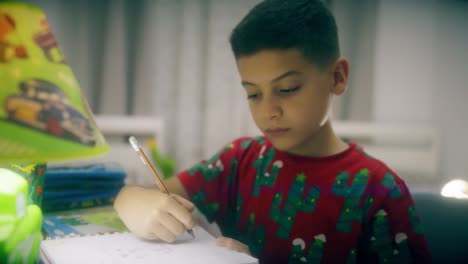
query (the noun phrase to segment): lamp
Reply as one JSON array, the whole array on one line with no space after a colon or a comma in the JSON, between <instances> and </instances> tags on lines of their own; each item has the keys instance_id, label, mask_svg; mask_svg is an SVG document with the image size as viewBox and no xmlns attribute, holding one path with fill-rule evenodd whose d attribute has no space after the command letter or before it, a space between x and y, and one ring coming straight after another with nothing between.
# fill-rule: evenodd
<instances>
[{"instance_id":1,"label":"lamp","mask_svg":"<svg viewBox=\"0 0 468 264\"><path fill-rule=\"evenodd\" d=\"M67 160L103 154L108 151L108 146L96 125L91 111L80 92L79 86L72 71L66 62L51 31L44 13L36 7L18 2L0 2L0 164L25 163L39 164L54 160ZM0 263L33 263L37 261L41 236L40 229L43 214L37 205L27 203L28 192L27 181L12 170L0 168Z\"/></svg>"},{"instance_id":2,"label":"lamp","mask_svg":"<svg viewBox=\"0 0 468 264\"><path fill-rule=\"evenodd\" d=\"M441 195L445 197L447 197L459 199L468 199L468 182L465 181L460 179L455 179L457 180L452 180L445 184L441 191Z\"/></svg>"}]
</instances>

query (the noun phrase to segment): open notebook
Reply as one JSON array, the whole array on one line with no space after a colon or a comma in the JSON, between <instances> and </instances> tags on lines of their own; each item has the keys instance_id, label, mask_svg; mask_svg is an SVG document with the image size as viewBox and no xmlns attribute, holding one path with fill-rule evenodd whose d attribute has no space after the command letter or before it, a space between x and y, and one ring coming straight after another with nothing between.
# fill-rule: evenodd
<instances>
[{"instance_id":1,"label":"open notebook","mask_svg":"<svg viewBox=\"0 0 468 264\"><path fill-rule=\"evenodd\" d=\"M81 236L47 240L43 240L41 244L41 259L45 264L52 263L60 264L63 263L130 263L134 264L143 263L191 263L195 264L242 263L258 263L258 260L245 254L228 250L220 247L215 244L215 239L203 229L197 226L193 230L196 236L195 240L186 234L177 239L177 241L171 244L158 241L149 241L143 240L128 232L99 235Z\"/></svg>"}]
</instances>

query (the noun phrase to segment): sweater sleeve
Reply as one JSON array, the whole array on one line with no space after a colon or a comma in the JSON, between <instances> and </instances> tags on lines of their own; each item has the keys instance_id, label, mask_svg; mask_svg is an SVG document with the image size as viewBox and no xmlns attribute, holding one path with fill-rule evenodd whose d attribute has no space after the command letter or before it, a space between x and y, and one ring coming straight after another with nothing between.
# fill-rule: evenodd
<instances>
[{"instance_id":1,"label":"sweater sleeve","mask_svg":"<svg viewBox=\"0 0 468 264\"><path fill-rule=\"evenodd\" d=\"M423 232L423 228L418 216L415 205L409 190L403 180L395 173L387 168L382 178L381 182L386 195L376 213L373 217L369 244L370 250L378 259L380 264L388 262L393 263L431 263L431 258Z\"/></svg>"},{"instance_id":2,"label":"sweater sleeve","mask_svg":"<svg viewBox=\"0 0 468 264\"><path fill-rule=\"evenodd\" d=\"M242 155L240 145L245 138L241 138L230 143L225 146L208 160L204 160L196 164L187 170L180 172L177 176L189 195L190 199L196 206L199 211L204 214L210 223L226 215L228 208L230 208L235 192L237 181L238 162L241 155Z\"/></svg>"}]
</instances>

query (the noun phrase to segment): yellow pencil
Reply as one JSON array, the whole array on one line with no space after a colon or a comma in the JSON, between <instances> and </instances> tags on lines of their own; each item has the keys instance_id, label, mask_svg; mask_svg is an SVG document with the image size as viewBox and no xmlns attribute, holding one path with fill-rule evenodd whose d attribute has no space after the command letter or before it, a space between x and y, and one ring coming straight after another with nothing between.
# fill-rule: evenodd
<instances>
[{"instance_id":1,"label":"yellow pencil","mask_svg":"<svg viewBox=\"0 0 468 264\"><path fill-rule=\"evenodd\" d=\"M144 164L146 164L154 176L157 181L160 188L163 192L170 195L170 194L167 188L163 182L155 168L153 167L151 163L142 149L139 145L138 142L135 137L131 136L129 139L129 141L135 151L138 153ZM188 232L194 239L195 237L194 233L192 229L187 229Z\"/></svg>"}]
</instances>

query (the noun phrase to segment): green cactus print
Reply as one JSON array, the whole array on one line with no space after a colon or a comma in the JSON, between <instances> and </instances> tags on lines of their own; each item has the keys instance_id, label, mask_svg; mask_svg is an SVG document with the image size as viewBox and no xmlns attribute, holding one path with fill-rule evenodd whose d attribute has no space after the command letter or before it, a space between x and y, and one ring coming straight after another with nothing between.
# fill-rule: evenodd
<instances>
[{"instance_id":1,"label":"green cactus print","mask_svg":"<svg viewBox=\"0 0 468 264\"><path fill-rule=\"evenodd\" d=\"M227 178L227 183L230 185L232 182L234 178L237 171L238 162L236 158L232 158L232 159L230 163L230 172Z\"/></svg>"},{"instance_id":2,"label":"green cactus print","mask_svg":"<svg viewBox=\"0 0 468 264\"><path fill-rule=\"evenodd\" d=\"M290 257L288 261L289 264L304 263L321 263L322 258L324 250L324 246L326 242L326 238L324 234L321 234L314 237L314 240L310 246L306 256L302 255L305 248L305 242L300 238L293 239Z\"/></svg>"},{"instance_id":3,"label":"green cactus print","mask_svg":"<svg viewBox=\"0 0 468 264\"><path fill-rule=\"evenodd\" d=\"M346 262L346 264L353 264L357 263L357 252L355 248L353 248L350 252L348 256L348 258Z\"/></svg>"},{"instance_id":4,"label":"green cactus print","mask_svg":"<svg viewBox=\"0 0 468 264\"><path fill-rule=\"evenodd\" d=\"M332 188L332 193L338 196L346 198L344 205L339 218L337 222L337 229L341 232L349 233L351 229L353 221L360 221L362 218L364 210L367 210L366 206L359 208L359 203L367 183L369 177L369 173L368 169L361 169L355 176L350 187L347 183L350 175L348 172L340 172L336 179L334 184Z\"/></svg>"},{"instance_id":5,"label":"green cactus print","mask_svg":"<svg viewBox=\"0 0 468 264\"><path fill-rule=\"evenodd\" d=\"M305 188L305 180L306 176L301 172L296 178L291 187L283 209L279 208L283 199L283 195L280 193L276 193L274 197L270 212L270 216L271 220L279 223L279 227L277 231L277 237L285 239L289 237L291 229L298 211L307 212L313 212L320 194L320 189L316 186L311 186L308 191L305 199L303 199L303 195Z\"/></svg>"},{"instance_id":6,"label":"green cactus print","mask_svg":"<svg viewBox=\"0 0 468 264\"><path fill-rule=\"evenodd\" d=\"M312 245L310 246L309 251L307 257L307 263L320 263L322 258L324 249L324 245L326 241L325 235L321 234L321 235L316 236L314 241Z\"/></svg>"},{"instance_id":7,"label":"green cactus print","mask_svg":"<svg viewBox=\"0 0 468 264\"><path fill-rule=\"evenodd\" d=\"M291 249L290 256L288 262L288 264L304 264L305 262L305 258L303 255L303 244L295 244L294 245L294 241L297 241L299 239L295 239L293 242L293 244Z\"/></svg>"},{"instance_id":8,"label":"green cactus print","mask_svg":"<svg viewBox=\"0 0 468 264\"><path fill-rule=\"evenodd\" d=\"M394 253L393 249L391 236L390 229L390 225L387 218L387 213L383 210L379 210L374 217L373 230L373 235L370 239L370 249L377 254L379 259L379 263L387 263L391 260Z\"/></svg>"},{"instance_id":9,"label":"green cactus print","mask_svg":"<svg viewBox=\"0 0 468 264\"><path fill-rule=\"evenodd\" d=\"M407 235L403 233L397 233L395 236L395 240L396 248L394 251L394 255L392 259L392 263L396 263L400 264L411 263L411 255L409 246L407 238Z\"/></svg>"},{"instance_id":10,"label":"green cactus print","mask_svg":"<svg viewBox=\"0 0 468 264\"><path fill-rule=\"evenodd\" d=\"M263 144L265 141L263 137L255 137L255 138L247 140L245 140L240 144L242 145L240 145L242 149L244 149L248 148L253 141L255 141L259 143L259 144Z\"/></svg>"},{"instance_id":11,"label":"green cactus print","mask_svg":"<svg viewBox=\"0 0 468 264\"><path fill-rule=\"evenodd\" d=\"M275 155L275 150L271 147L263 156L265 149L263 146L260 152L260 156L255 160L253 166L257 169L255 178L255 182L253 188L253 195L258 196L260 192L260 188L264 186L268 187L272 187L274 184L281 168L283 167L283 162L279 160L275 161L271 167L271 171L269 173L268 170L272 162Z\"/></svg>"},{"instance_id":12,"label":"green cactus print","mask_svg":"<svg viewBox=\"0 0 468 264\"><path fill-rule=\"evenodd\" d=\"M219 203L213 202L215 203L207 203L206 193L203 191L199 191L192 196L192 201L196 204L198 209L204 214L209 221L213 220L216 213L218 212L219 208Z\"/></svg>"},{"instance_id":13,"label":"green cactus print","mask_svg":"<svg viewBox=\"0 0 468 264\"><path fill-rule=\"evenodd\" d=\"M235 222L238 223L241 217L242 198L240 195L238 196L237 197L235 212Z\"/></svg>"},{"instance_id":14,"label":"green cactus print","mask_svg":"<svg viewBox=\"0 0 468 264\"><path fill-rule=\"evenodd\" d=\"M260 225L255 226L255 214L251 213L249 217L248 225L247 229L247 233L246 233L248 237L247 242L248 240L249 249L253 255L258 255L262 252L266 233L266 228Z\"/></svg>"},{"instance_id":15,"label":"green cactus print","mask_svg":"<svg viewBox=\"0 0 468 264\"><path fill-rule=\"evenodd\" d=\"M368 214L370 209L373 204L375 199L371 196L367 196L364 201L364 203L362 209L362 220L364 221L366 218L367 214Z\"/></svg>"},{"instance_id":16,"label":"green cactus print","mask_svg":"<svg viewBox=\"0 0 468 264\"><path fill-rule=\"evenodd\" d=\"M234 223L234 225L238 225L236 224L239 223L241 217L242 199L242 198L239 194L237 197L235 206L234 210L229 210L229 214L227 217L230 222Z\"/></svg>"},{"instance_id":17,"label":"green cactus print","mask_svg":"<svg viewBox=\"0 0 468 264\"><path fill-rule=\"evenodd\" d=\"M224 236L234 238L240 241L245 244L249 244L241 237L239 239L239 233L237 229L237 226L240 221L241 217L242 199L242 198L239 193L236 200L236 203L233 208L229 207L224 221L227 222L222 224L223 230L223 234Z\"/></svg>"},{"instance_id":18,"label":"green cactus print","mask_svg":"<svg viewBox=\"0 0 468 264\"><path fill-rule=\"evenodd\" d=\"M394 175L393 176L390 172L386 172L382 180L381 184L387 188L391 190L390 197L393 198L400 198L402 195L402 193L398 186L397 186Z\"/></svg>"},{"instance_id":19,"label":"green cactus print","mask_svg":"<svg viewBox=\"0 0 468 264\"><path fill-rule=\"evenodd\" d=\"M418 215L414 206L409 206L408 209L409 216L412 227L414 233L419 234L423 234L424 231Z\"/></svg>"},{"instance_id":20,"label":"green cactus print","mask_svg":"<svg viewBox=\"0 0 468 264\"><path fill-rule=\"evenodd\" d=\"M189 174L190 175L194 175L197 171L201 171L202 174L204 179L209 182L209 181L213 180L219 176L224 167L221 161L219 158L220 153L217 153L209 160L205 162L201 162L197 164L188 170ZM213 163L215 163L214 167Z\"/></svg>"},{"instance_id":21,"label":"green cactus print","mask_svg":"<svg viewBox=\"0 0 468 264\"><path fill-rule=\"evenodd\" d=\"M395 236L394 241L392 241L391 236L390 225L388 219L387 213L383 210L379 210L374 217L373 230L373 235L370 239L370 248L378 257L380 263L393 263L402 264L411 262L411 255L406 233L397 233Z\"/></svg>"}]
</instances>

